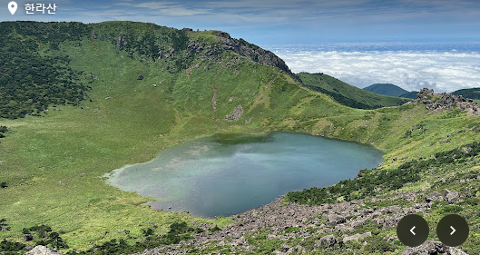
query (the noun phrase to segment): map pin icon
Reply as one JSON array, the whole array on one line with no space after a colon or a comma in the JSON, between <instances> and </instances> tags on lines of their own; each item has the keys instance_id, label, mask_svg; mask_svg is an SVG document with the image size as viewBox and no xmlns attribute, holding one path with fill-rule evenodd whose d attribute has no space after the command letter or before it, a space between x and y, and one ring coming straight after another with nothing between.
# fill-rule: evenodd
<instances>
[{"instance_id":1,"label":"map pin icon","mask_svg":"<svg viewBox=\"0 0 480 255\"><path fill-rule=\"evenodd\" d=\"M14 15L17 9L17 3L13 1L8 4L8 8L12 15Z\"/></svg>"}]
</instances>

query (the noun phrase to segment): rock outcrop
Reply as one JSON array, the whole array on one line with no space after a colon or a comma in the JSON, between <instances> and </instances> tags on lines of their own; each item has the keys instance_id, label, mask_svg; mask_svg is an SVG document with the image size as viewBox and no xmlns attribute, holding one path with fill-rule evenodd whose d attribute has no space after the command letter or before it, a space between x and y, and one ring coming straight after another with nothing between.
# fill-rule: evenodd
<instances>
[{"instance_id":1,"label":"rock outcrop","mask_svg":"<svg viewBox=\"0 0 480 255\"><path fill-rule=\"evenodd\" d=\"M328 235L323 237L319 240L320 246L321 247L333 247L338 241L335 237L334 235Z\"/></svg>"},{"instance_id":2,"label":"rock outcrop","mask_svg":"<svg viewBox=\"0 0 480 255\"><path fill-rule=\"evenodd\" d=\"M464 111L472 115L480 115L480 107L470 99L467 99L462 96L456 96L450 93L443 93L439 94L440 98L439 99L435 98L434 89L423 88L417 95L417 101L424 104L428 110L441 110L443 109L452 110L456 109Z\"/></svg>"},{"instance_id":3,"label":"rock outcrop","mask_svg":"<svg viewBox=\"0 0 480 255\"><path fill-rule=\"evenodd\" d=\"M226 116L226 120L231 121L235 121L239 119L242 115L244 111L243 107L240 105L238 105L234 110L232 114Z\"/></svg>"},{"instance_id":4,"label":"rock outcrop","mask_svg":"<svg viewBox=\"0 0 480 255\"><path fill-rule=\"evenodd\" d=\"M127 44L127 41L126 41L124 36L119 36L117 39L117 45L116 43L117 49L121 50L120 49L126 48Z\"/></svg>"},{"instance_id":5,"label":"rock outcrop","mask_svg":"<svg viewBox=\"0 0 480 255\"><path fill-rule=\"evenodd\" d=\"M434 95L434 90L432 89L424 88L420 90L420 91L417 95L417 100L419 100L423 103L431 103L431 100Z\"/></svg>"},{"instance_id":6,"label":"rock outcrop","mask_svg":"<svg viewBox=\"0 0 480 255\"><path fill-rule=\"evenodd\" d=\"M296 75L293 74L285 62L271 51L265 50L258 46L250 43L242 39L238 39L232 38L227 32L214 32L214 34L217 38L217 42L214 44L207 44L197 39L190 41L187 48L192 53L197 53L204 59L218 55L225 51L234 52L241 56L246 58L251 61L259 63L263 65L277 67L292 76L298 79ZM185 32L196 33L192 31L183 31Z\"/></svg>"},{"instance_id":7,"label":"rock outcrop","mask_svg":"<svg viewBox=\"0 0 480 255\"><path fill-rule=\"evenodd\" d=\"M39 246L34 247L34 248L26 253L24 254L27 255L64 255L60 253L59 253L48 248L44 246L39 245Z\"/></svg>"},{"instance_id":8,"label":"rock outcrop","mask_svg":"<svg viewBox=\"0 0 480 255\"><path fill-rule=\"evenodd\" d=\"M429 203L437 200L443 200L443 198L440 193L436 192L435 192L428 194L425 198L425 202Z\"/></svg>"},{"instance_id":9,"label":"rock outcrop","mask_svg":"<svg viewBox=\"0 0 480 255\"><path fill-rule=\"evenodd\" d=\"M444 197L445 201L449 203L449 204L453 204L459 202L460 198L458 192L453 191L449 191L447 188L444 192Z\"/></svg>"},{"instance_id":10,"label":"rock outcrop","mask_svg":"<svg viewBox=\"0 0 480 255\"><path fill-rule=\"evenodd\" d=\"M23 238L25 242L26 241L32 241L34 238L35 237L31 234L24 234Z\"/></svg>"},{"instance_id":11,"label":"rock outcrop","mask_svg":"<svg viewBox=\"0 0 480 255\"><path fill-rule=\"evenodd\" d=\"M428 241L417 247L411 248L406 248L402 251L401 255L435 255L439 254L452 255L468 255L468 254L458 249L453 247L449 247L440 242L434 241Z\"/></svg>"},{"instance_id":12,"label":"rock outcrop","mask_svg":"<svg viewBox=\"0 0 480 255\"><path fill-rule=\"evenodd\" d=\"M345 217L344 217L340 215L335 214L331 214L326 217L327 219L327 224L330 226L335 226L342 223L345 223L346 221Z\"/></svg>"}]
</instances>

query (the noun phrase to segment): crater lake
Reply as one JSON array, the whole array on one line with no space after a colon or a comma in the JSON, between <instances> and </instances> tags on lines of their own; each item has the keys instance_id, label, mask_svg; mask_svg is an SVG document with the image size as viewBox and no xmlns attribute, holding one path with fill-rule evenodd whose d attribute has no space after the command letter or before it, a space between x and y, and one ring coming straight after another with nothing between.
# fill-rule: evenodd
<instances>
[{"instance_id":1,"label":"crater lake","mask_svg":"<svg viewBox=\"0 0 480 255\"><path fill-rule=\"evenodd\" d=\"M361 144L296 133L275 132L259 135L221 135L189 141L163 150L156 158L149 162L126 166L107 175L107 183L126 191L133 191L143 196L156 199L148 203L154 209L162 209L166 211L187 211L194 216L209 217L234 215L264 205L289 192L314 187L325 187L346 179L354 178L361 169L377 167L383 161L382 152L370 146Z\"/></svg>"}]
</instances>

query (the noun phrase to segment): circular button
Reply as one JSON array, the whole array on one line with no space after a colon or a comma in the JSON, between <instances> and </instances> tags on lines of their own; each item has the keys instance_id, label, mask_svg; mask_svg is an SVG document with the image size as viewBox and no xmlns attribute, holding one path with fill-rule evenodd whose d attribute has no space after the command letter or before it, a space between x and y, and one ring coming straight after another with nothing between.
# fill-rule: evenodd
<instances>
[{"instance_id":1,"label":"circular button","mask_svg":"<svg viewBox=\"0 0 480 255\"><path fill-rule=\"evenodd\" d=\"M469 228L467 223L465 219L460 216L455 214L451 214L444 217L440 220L437 226L437 235L441 242L448 246L453 247L458 246L465 242L468 237L469 233Z\"/></svg>"},{"instance_id":2,"label":"circular button","mask_svg":"<svg viewBox=\"0 0 480 255\"><path fill-rule=\"evenodd\" d=\"M425 242L428 237L429 231L428 223L426 222L424 218L419 215L414 214L410 214L402 218L399 222L397 226L397 235L401 242L406 245L411 247L415 247L420 245Z\"/></svg>"}]
</instances>

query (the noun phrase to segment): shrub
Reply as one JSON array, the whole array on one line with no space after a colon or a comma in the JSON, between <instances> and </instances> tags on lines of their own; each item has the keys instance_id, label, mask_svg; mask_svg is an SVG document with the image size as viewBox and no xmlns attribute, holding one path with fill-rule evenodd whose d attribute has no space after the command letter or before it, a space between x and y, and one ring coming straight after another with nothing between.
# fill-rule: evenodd
<instances>
[{"instance_id":1,"label":"shrub","mask_svg":"<svg viewBox=\"0 0 480 255\"><path fill-rule=\"evenodd\" d=\"M463 208L461 206L455 205L449 205L444 207L439 210L439 213L455 213L463 211Z\"/></svg>"},{"instance_id":2,"label":"shrub","mask_svg":"<svg viewBox=\"0 0 480 255\"><path fill-rule=\"evenodd\" d=\"M369 253L374 253L381 252L379 253L391 252L395 251L395 245L392 244L388 242L386 242L380 239L380 237L374 237L372 238L368 238L367 243L364 248L365 251Z\"/></svg>"},{"instance_id":3,"label":"shrub","mask_svg":"<svg viewBox=\"0 0 480 255\"><path fill-rule=\"evenodd\" d=\"M0 251L4 252L13 251L18 251L23 250L26 246L27 245L17 242L10 242L5 239L1 242L0 243Z\"/></svg>"}]
</instances>

